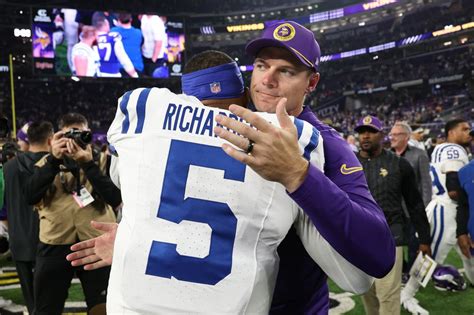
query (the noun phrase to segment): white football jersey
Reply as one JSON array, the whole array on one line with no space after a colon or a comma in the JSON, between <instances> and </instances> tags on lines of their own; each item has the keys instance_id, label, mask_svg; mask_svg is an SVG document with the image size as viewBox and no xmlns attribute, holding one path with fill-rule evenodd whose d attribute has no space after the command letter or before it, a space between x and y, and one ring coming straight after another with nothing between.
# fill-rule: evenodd
<instances>
[{"instance_id":1,"label":"white football jersey","mask_svg":"<svg viewBox=\"0 0 474 315\"><path fill-rule=\"evenodd\" d=\"M321 256L321 266L339 273L343 286L360 275L365 287L370 286L365 275L349 264L336 252L331 252L330 246L318 233L308 218L289 197L281 184L264 180L250 168L226 155L220 146L226 141L214 135L215 117L219 113L241 120L228 111L205 107L196 98L172 93L166 89L151 88L129 91L120 99L116 116L108 132L108 139L119 155L117 166L124 205L115 245L107 299L108 314L146 314L201 313L213 314L268 313L278 270L277 247L294 223L305 245L315 244L309 251L313 257ZM301 120L293 119L297 128L301 153L321 170L324 162L322 139L316 129ZM278 126L278 120L274 114L261 114L265 119ZM350 272L339 272L346 265Z\"/></svg>"},{"instance_id":2,"label":"white football jersey","mask_svg":"<svg viewBox=\"0 0 474 315\"><path fill-rule=\"evenodd\" d=\"M72 50L71 55L72 62L76 56L83 57L87 59L87 72L85 76L92 77L96 76L99 68L100 62L100 57L94 49L87 45L81 42L75 44ZM74 74L76 70L74 66L74 61L73 63L73 67L72 71Z\"/></svg>"},{"instance_id":3,"label":"white football jersey","mask_svg":"<svg viewBox=\"0 0 474 315\"><path fill-rule=\"evenodd\" d=\"M450 172L458 172L460 168L461 168L469 162L466 150L460 145L453 143L442 143L444 144L437 145L434 150L431 157L431 167L430 165L433 189L433 199L448 203L456 204L456 202L449 197L447 188L446 187L446 174Z\"/></svg>"}]
</instances>

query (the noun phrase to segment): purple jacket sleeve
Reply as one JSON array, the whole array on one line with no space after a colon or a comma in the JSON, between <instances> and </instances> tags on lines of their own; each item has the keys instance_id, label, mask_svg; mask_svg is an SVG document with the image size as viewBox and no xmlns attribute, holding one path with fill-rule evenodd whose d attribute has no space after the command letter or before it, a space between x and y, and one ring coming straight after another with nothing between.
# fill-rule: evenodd
<instances>
[{"instance_id":1,"label":"purple jacket sleeve","mask_svg":"<svg viewBox=\"0 0 474 315\"><path fill-rule=\"evenodd\" d=\"M357 158L348 145L335 131L316 120L305 119L319 129L324 140L324 148L326 163L324 173L313 166L309 167L308 175L302 185L294 192L290 196L307 214L320 233L331 245L334 249L355 266L370 275L379 278L384 276L392 269L395 259L395 245L389 228L383 213L370 194L362 168ZM299 118L304 119L301 114Z\"/></svg>"}]
</instances>

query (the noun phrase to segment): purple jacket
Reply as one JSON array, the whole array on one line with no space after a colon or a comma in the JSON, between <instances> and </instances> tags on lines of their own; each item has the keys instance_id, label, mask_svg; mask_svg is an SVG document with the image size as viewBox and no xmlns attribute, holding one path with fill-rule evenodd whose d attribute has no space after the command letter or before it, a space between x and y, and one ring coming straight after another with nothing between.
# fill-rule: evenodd
<instances>
[{"instance_id":1,"label":"purple jacket","mask_svg":"<svg viewBox=\"0 0 474 315\"><path fill-rule=\"evenodd\" d=\"M345 140L333 129L319 121L309 107L305 107L299 118L310 123L320 131L324 141L325 165L324 173L310 165L307 177L301 186L290 196L307 214L323 237L330 243L332 247L348 261L369 275L378 278L385 276L391 269L395 260L395 245L383 213L371 196L361 165ZM279 273L272 303L271 314L305 313L310 314L327 314L329 306L328 288L325 274L311 259L294 235L293 229L278 249L281 259Z\"/></svg>"}]
</instances>

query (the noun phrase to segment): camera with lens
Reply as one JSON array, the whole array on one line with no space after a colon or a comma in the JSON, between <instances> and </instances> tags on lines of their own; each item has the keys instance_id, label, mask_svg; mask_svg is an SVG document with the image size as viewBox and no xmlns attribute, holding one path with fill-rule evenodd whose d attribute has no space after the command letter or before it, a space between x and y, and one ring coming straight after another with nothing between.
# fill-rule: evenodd
<instances>
[{"instance_id":1,"label":"camera with lens","mask_svg":"<svg viewBox=\"0 0 474 315\"><path fill-rule=\"evenodd\" d=\"M76 128L74 128L64 133L64 137L72 139L82 148L85 149L87 145L91 143L92 139L92 133L89 131L85 130L83 131Z\"/></svg>"}]
</instances>

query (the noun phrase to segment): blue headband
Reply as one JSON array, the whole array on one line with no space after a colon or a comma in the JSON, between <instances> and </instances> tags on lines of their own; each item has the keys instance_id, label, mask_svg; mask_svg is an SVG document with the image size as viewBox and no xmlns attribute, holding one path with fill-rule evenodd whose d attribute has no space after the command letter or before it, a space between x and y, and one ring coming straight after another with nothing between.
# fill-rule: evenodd
<instances>
[{"instance_id":1,"label":"blue headband","mask_svg":"<svg viewBox=\"0 0 474 315\"><path fill-rule=\"evenodd\" d=\"M189 73L182 76L182 90L184 94L194 96L200 100L213 99L224 99L240 97L244 92L244 85L242 75L235 61L227 64L217 66Z\"/></svg>"}]
</instances>

